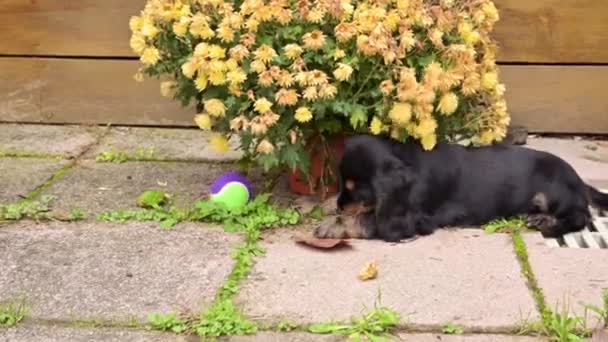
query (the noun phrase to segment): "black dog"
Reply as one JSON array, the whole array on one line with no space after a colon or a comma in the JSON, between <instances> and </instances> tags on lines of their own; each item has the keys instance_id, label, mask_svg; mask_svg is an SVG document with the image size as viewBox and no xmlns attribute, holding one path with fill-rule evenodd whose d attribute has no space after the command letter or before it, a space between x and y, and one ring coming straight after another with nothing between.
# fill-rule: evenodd
<instances>
[{"instance_id":1,"label":"black dog","mask_svg":"<svg viewBox=\"0 0 608 342\"><path fill-rule=\"evenodd\" d=\"M517 146L499 145L484 147L465 147L453 144L439 144L431 151L424 151L417 142L400 143L393 140L365 135L349 138L340 167L340 192L337 202L339 210L354 204L371 209L361 217L359 237L368 238L377 238L387 241L397 241L418 235L428 235L440 227L481 225L498 218L507 218L519 215L527 215L529 225L537 227L545 237L556 237L571 232L580 230L592 223L589 204L603 210L608 210L608 196L585 183L568 163L554 155ZM344 232L334 232L330 229L317 229L314 234L318 237L336 237Z\"/></svg>"}]
</instances>

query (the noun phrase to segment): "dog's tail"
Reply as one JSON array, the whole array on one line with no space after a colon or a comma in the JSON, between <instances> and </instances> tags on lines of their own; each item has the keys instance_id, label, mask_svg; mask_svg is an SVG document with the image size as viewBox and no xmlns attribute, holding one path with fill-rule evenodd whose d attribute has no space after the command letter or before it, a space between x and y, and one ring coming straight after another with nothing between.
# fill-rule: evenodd
<instances>
[{"instance_id":1,"label":"dog's tail","mask_svg":"<svg viewBox=\"0 0 608 342\"><path fill-rule=\"evenodd\" d=\"M608 210L608 194L600 192L600 191L593 187L589 185L586 185L589 200L590 200L592 206L597 208L601 210Z\"/></svg>"}]
</instances>

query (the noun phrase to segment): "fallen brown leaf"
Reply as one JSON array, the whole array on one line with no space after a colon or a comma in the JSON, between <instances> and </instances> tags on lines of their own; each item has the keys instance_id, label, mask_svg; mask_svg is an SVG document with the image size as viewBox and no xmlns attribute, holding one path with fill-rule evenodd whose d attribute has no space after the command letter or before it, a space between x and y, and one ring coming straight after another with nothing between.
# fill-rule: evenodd
<instances>
[{"instance_id":1,"label":"fallen brown leaf","mask_svg":"<svg viewBox=\"0 0 608 342\"><path fill-rule=\"evenodd\" d=\"M366 263L360 271L358 277L362 280L368 280L373 279L377 277L378 271L377 265L375 261L371 261Z\"/></svg>"}]
</instances>

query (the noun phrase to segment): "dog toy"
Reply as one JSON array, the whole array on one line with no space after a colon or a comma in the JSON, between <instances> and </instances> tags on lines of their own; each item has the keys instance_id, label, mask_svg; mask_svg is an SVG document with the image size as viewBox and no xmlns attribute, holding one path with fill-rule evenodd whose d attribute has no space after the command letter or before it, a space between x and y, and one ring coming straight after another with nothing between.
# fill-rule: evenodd
<instances>
[{"instance_id":1,"label":"dog toy","mask_svg":"<svg viewBox=\"0 0 608 342\"><path fill-rule=\"evenodd\" d=\"M222 203L229 209L236 209L245 206L252 197L252 190L251 185L247 179L247 178L236 172L230 172L222 175L215 179L210 188L211 195L210 197L213 202Z\"/></svg>"}]
</instances>

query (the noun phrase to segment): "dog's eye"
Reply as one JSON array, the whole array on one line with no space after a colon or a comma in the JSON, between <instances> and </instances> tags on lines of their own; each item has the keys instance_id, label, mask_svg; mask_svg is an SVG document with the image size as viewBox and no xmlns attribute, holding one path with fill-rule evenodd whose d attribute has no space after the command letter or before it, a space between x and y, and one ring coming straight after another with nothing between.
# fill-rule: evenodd
<instances>
[{"instance_id":1,"label":"dog's eye","mask_svg":"<svg viewBox=\"0 0 608 342\"><path fill-rule=\"evenodd\" d=\"M345 188L350 191L353 191L355 188L355 182L352 180L346 180L345 183Z\"/></svg>"}]
</instances>

